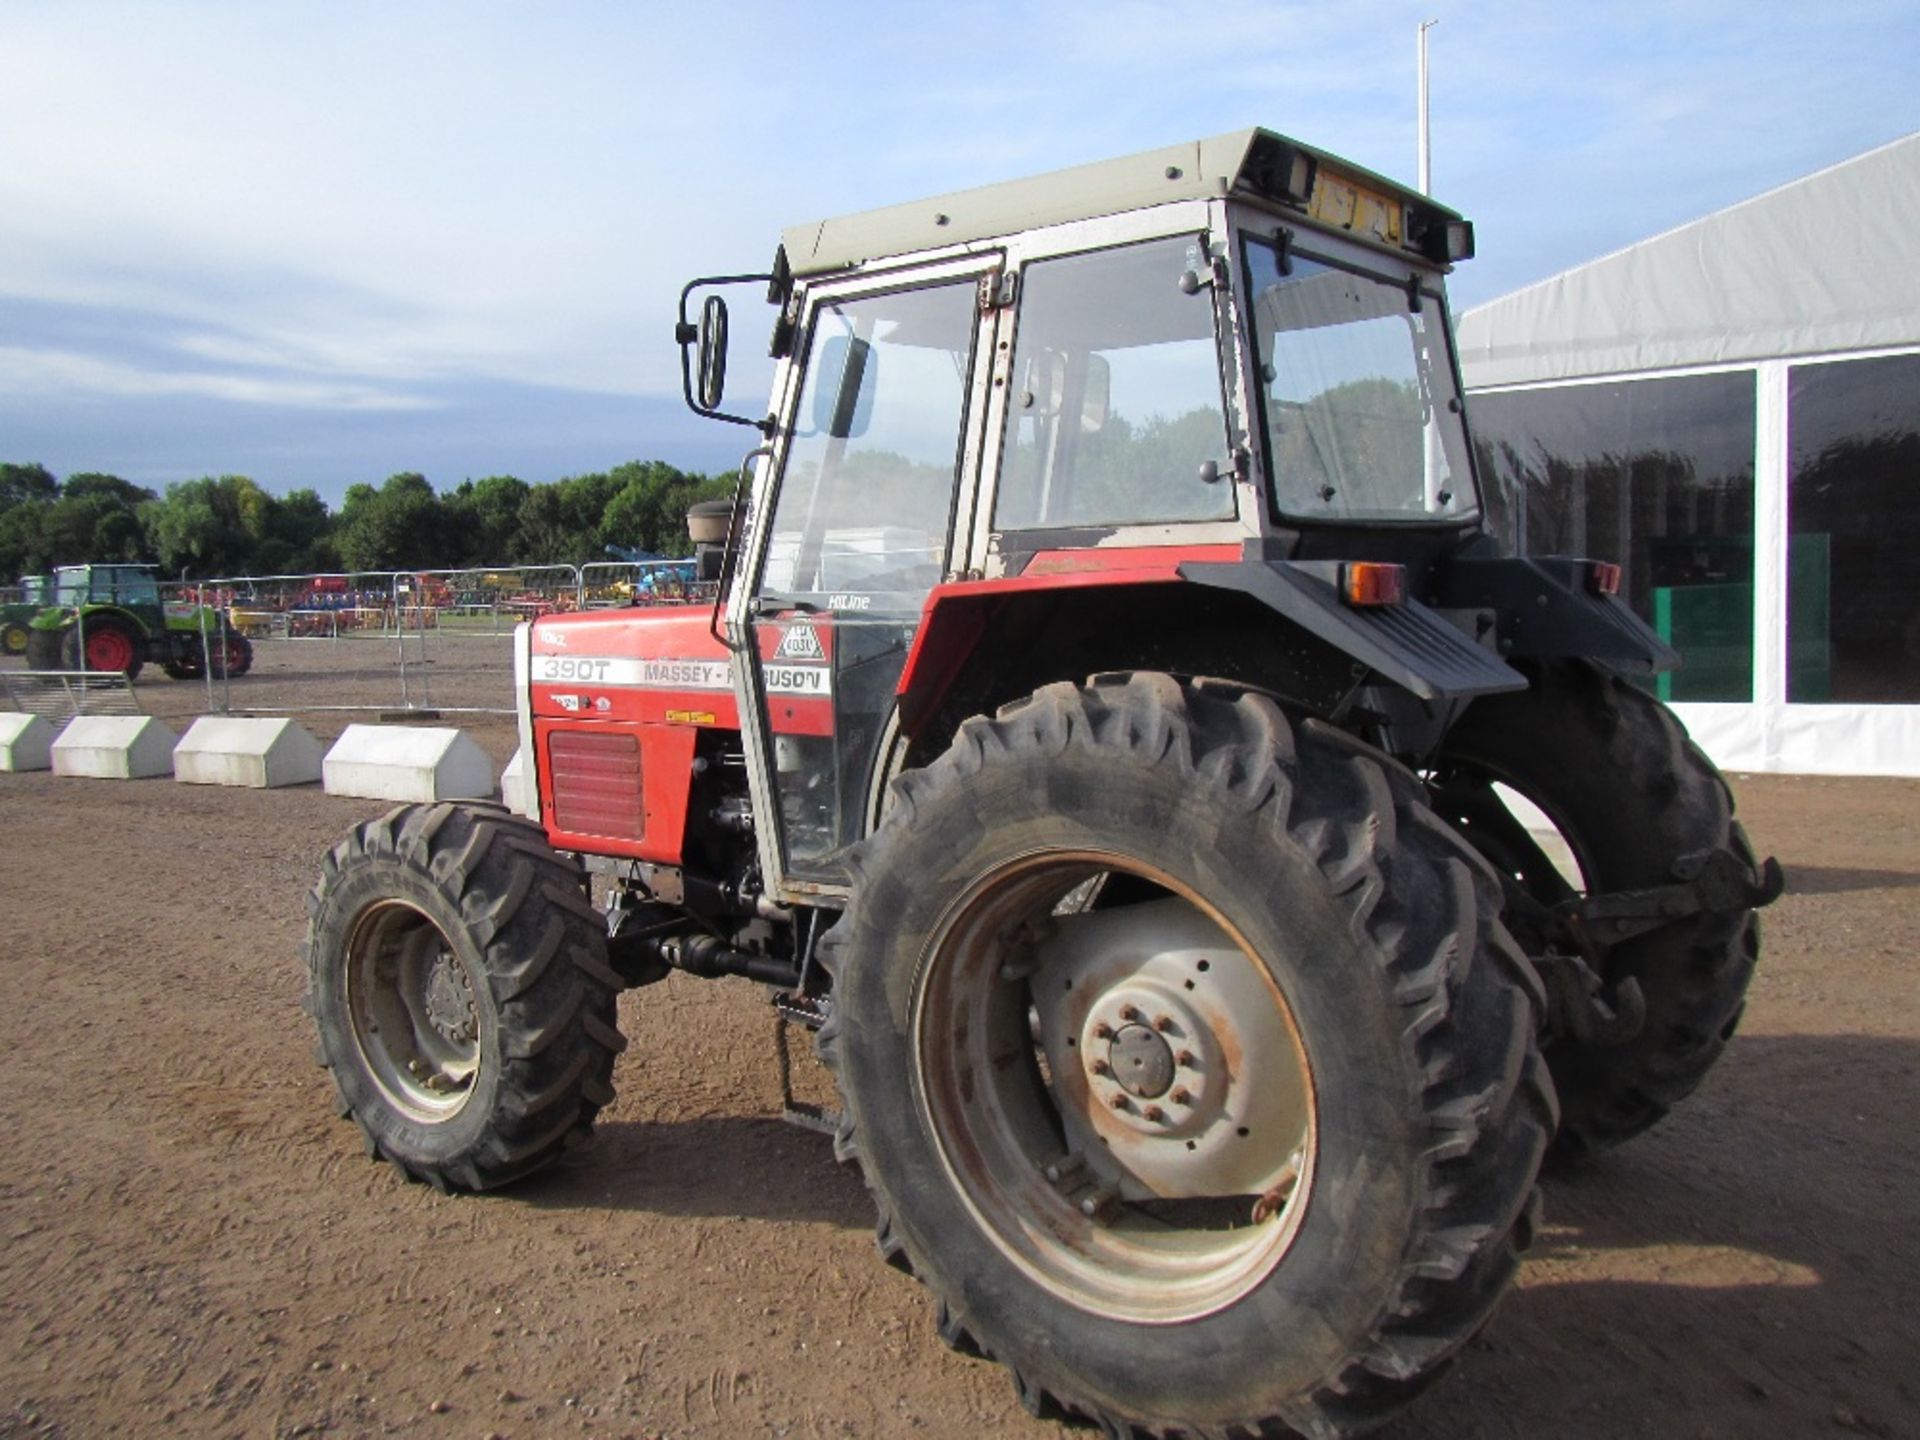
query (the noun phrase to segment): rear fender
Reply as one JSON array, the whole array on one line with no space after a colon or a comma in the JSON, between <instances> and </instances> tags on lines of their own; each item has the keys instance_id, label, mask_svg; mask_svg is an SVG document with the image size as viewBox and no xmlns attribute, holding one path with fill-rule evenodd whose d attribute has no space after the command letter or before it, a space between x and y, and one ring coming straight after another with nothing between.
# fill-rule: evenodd
<instances>
[{"instance_id":1,"label":"rear fender","mask_svg":"<svg viewBox=\"0 0 1920 1440\"><path fill-rule=\"evenodd\" d=\"M113 620L128 627L142 640L151 639L151 627L141 616L122 607L113 605L87 605L77 609L70 607L45 610L32 622L32 628L43 630L64 630L77 622L84 626L103 620Z\"/></svg>"},{"instance_id":2,"label":"rear fender","mask_svg":"<svg viewBox=\"0 0 1920 1440\"><path fill-rule=\"evenodd\" d=\"M1526 687L1526 679L1424 606L1401 605L1393 616L1351 610L1339 603L1327 566L1291 565L1283 576L1234 561L1238 546L1217 561L1171 557L1122 570L1081 571L946 585L933 591L900 681L897 726L922 757L941 746L965 715L986 712L1053 680L1078 680L1103 671L1146 669L1224 679L1267 691L1299 713L1336 718L1365 686L1397 688L1413 697L1440 700Z\"/></svg>"},{"instance_id":3,"label":"rear fender","mask_svg":"<svg viewBox=\"0 0 1920 1440\"><path fill-rule=\"evenodd\" d=\"M1680 665L1680 655L1618 597L1589 591L1585 579L1590 562L1566 557L1493 557L1454 560L1437 579L1438 602L1446 607L1492 612L1502 655L1518 659L1586 658L1630 674L1649 675L1673 670Z\"/></svg>"},{"instance_id":4,"label":"rear fender","mask_svg":"<svg viewBox=\"0 0 1920 1440\"><path fill-rule=\"evenodd\" d=\"M1064 561L1083 556L1096 563L1077 565L1049 563L1055 556L1042 553L1019 574L994 579L943 583L929 594L896 690L899 730L909 737L916 736L944 699L1010 601L1047 592L1117 591L1179 583L1179 565L1194 551L1186 548L1157 547L1132 550L1057 552Z\"/></svg>"},{"instance_id":5,"label":"rear fender","mask_svg":"<svg viewBox=\"0 0 1920 1440\"><path fill-rule=\"evenodd\" d=\"M1180 566L1180 577L1193 583L1243 593L1270 611L1339 650L1371 674L1425 702L1447 701L1527 688L1527 678L1435 610L1410 597L1397 604L1362 607L1348 606L1340 597L1339 561L1295 561L1262 558L1256 550L1233 563L1191 563Z\"/></svg>"}]
</instances>

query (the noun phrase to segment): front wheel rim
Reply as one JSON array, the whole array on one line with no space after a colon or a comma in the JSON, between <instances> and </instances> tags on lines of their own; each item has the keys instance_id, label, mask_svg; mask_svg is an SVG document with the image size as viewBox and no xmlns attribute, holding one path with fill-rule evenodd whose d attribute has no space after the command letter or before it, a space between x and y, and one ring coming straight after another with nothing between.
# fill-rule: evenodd
<instances>
[{"instance_id":1,"label":"front wheel rim","mask_svg":"<svg viewBox=\"0 0 1920 1440\"><path fill-rule=\"evenodd\" d=\"M1081 1310L1123 1322L1169 1325L1218 1312L1262 1285L1289 1251L1307 1212L1318 1148L1312 1073L1294 1015L1269 969L1217 911L1155 866L1108 852L1053 852L1022 857L983 878L952 908L925 953L916 980L911 1024L919 1111L960 1198L992 1245L1030 1279ZM1091 891L1117 877L1152 898L1110 910L1076 911Z\"/></svg>"},{"instance_id":2,"label":"front wheel rim","mask_svg":"<svg viewBox=\"0 0 1920 1440\"><path fill-rule=\"evenodd\" d=\"M367 1072L391 1105L416 1121L432 1124L449 1122L467 1105L477 1080L480 1065L479 1014L473 974L439 926L418 907L394 899L367 908L353 926L346 959L346 1004L353 1037Z\"/></svg>"}]
</instances>

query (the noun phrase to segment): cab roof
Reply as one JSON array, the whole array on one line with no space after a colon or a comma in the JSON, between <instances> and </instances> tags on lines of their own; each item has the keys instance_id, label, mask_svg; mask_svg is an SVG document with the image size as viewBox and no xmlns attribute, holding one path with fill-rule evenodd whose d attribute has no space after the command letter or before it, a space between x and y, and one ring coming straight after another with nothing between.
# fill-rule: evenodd
<instances>
[{"instance_id":1,"label":"cab roof","mask_svg":"<svg viewBox=\"0 0 1920 1440\"><path fill-rule=\"evenodd\" d=\"M1238 196L1298 210L1303 220L1394 250L1408 250L1440 265L1471 255L1471 229L1458 214L1393 181L1273 131L1254 128L1095 163L791 227L781 237L787 263L794 275L820 274L902 254L995 238L1043 226L1125 212L1185 200Z\"/></svg>"}]
</instances>

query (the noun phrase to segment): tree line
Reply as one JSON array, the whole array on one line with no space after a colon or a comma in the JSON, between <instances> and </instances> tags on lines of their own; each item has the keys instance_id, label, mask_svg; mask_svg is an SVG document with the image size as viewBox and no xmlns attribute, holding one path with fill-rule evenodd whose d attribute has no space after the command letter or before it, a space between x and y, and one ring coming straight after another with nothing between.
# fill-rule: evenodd
<instances>
[{"instance_id":1,"label":"tree line","mask_svg":"<svg viewBox=\"0 0 1920 1440\"><path fill-rule=\"evenodd\" d=\"M336 512L311 488L276 497L246 475L210 476L171 484L161 493L107 473L75 473L60 479L40 464L0 463L0 585L68 563L152 562L166 578L458 568L485 565L579 563L608 558L608 545L682 556L690 550L684 519L689 504L732 494L733 477L688 473L659 461L635 461L602 471L535 485L507 475L465 481L441 494L418 472L397 473L378 485L351 485Z\"/></svg>"}]
</instances>

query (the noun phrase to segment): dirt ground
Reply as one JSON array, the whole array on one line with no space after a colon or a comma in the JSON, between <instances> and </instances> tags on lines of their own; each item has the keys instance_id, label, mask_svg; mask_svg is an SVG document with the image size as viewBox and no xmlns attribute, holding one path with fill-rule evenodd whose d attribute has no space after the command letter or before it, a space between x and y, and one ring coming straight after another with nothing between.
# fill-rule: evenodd
<instances>
[{"instance_id":1,"label":"dirt ground","mask_svg":"<svg viewBox=\"0 0 1920 1440\"><path fill-rule=\"evenodd\" d=\"M0 1437L133 1434L503 1436L1054 1436L1019 1410L1003 1372L940 1347L925 1294L875 1258L866 1196L823 1137L781 1124L765 1002L747 983L672 980L621 999L627 1049L596 1141L535 1181L487 1198L443 1198L368 1162L312 1059L295 952L319 852L376 805L300 790L267 793L0 774L0 1183ZM1920 1434L1920 1124L1920 783L1741 777L1736 788L1754 840L1786 865L1791 892L1768 914L1765 951L1742 1033L1701 1093L1659 1130L1546 1191L1548 1225L1513 1294L1440 1388L1388 1434L1400 1440L1452 1437L1714 1437ZM271 651L246 702L348 703L358 682L294 645ZM185 725L184 687L158 679L139 688L149 708ZM498 762L512 750L511 724L466 716ZM323 735L358 716L313 716Z\"/></svg>"}]
</instances>

